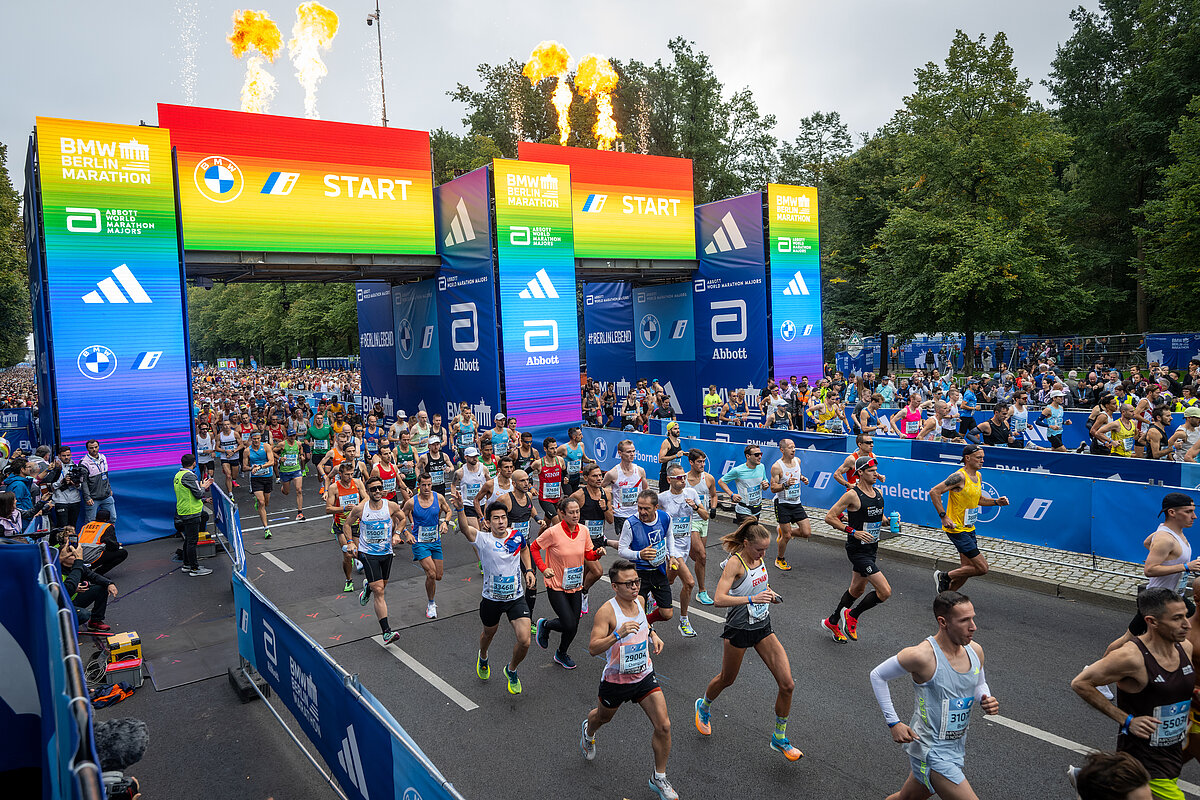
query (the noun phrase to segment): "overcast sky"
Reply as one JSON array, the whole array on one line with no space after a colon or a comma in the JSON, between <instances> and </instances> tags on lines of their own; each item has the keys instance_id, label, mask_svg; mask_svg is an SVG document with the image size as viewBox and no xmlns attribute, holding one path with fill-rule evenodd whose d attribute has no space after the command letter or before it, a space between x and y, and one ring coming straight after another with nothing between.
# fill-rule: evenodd
<instances>
[{"instance_id":1,"label":"overcast sky","mask_svg":"<svg viewBox=\"0 0 1200 800\"><path fill-rule=\"evenodd\" d=\"M838 111L853 133L872 131L887 120L911 90L915 67L944 60L956 27L972 35L1006 32L1021 75L1034 80L1034 98L1047 98L1039 81L1046 76L1057 45L1071 36L1070 4L1035 0L832 0L742 0L738 2L638 0L592 3L443 0L404 2L380 0L389 121L392 126L427 130L441 126L460 132L463 109L444 94L458 82L473 83L477 63L525 57L541 39L557 39L577 58L589 53L648 62L668 57L667 41L681 34L709 55L727 93L748 85L763 111L778 116L777 137L792 139L798 120L814 111ZM106 2L5 0L0 31L0 55L4 87L0 96L0 140L9 146L9 170L20 190L27 138L38 115L124 123L157 122L157 101L236 109L244 73L226 41L236 4L206 0L171 0ZM341 27L326 58L329 72L318 93L318 109L323 119L378 124L378 76L376 30L364 24L374 2L329 0L326 4L340 15ZM280 86L269 112L303 117L303 95L285 53L270 68ZM289 39L296 4L261 0L250 7L268 12Z\"/></svg>"}]
</instances>

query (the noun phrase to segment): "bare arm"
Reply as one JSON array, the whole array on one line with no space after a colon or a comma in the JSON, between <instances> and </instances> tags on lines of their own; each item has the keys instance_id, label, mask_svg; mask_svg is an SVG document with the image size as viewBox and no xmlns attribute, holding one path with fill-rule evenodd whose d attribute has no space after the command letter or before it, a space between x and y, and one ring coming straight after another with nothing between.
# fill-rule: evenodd
<instances>
[{"instance_id":1,"label":"bare arm","mask_svg":"<svg viewBox=\"0 0 1200 800\"><path fill-rule=\"evenodd\" d=\"M947 491L961 491L964 480L961 472L955 472L930 490L930 499L940 520L941 520L944 526L948 521L942 497Z\"/></svg>"}]
</instances>

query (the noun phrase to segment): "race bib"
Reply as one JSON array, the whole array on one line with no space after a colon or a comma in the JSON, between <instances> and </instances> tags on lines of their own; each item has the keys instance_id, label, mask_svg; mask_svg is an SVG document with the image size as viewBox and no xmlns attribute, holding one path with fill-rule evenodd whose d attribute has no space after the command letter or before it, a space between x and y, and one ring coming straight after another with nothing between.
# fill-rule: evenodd
<instances>
[{"instance_id":1,"label":"race bib","mask_svg":"<svg viewBox=\"0 0 1200 800\"><path fill-rule=\"evenodd\" d=\"M415 463L412 461L402 461L400 464L400 470L403 476L410 478L415 476Z\"/></svg>"},{"instance_id":2,"label":"race bib","mask_svg":"<svg viewBox=\"0 0 1200 800\"><path fill-rule=\"evenodd\" d=\"M460 447L465 447L471 444L473 440L473 433L467 432L460 432L458 435L457 440Z\"/></svg>"},{"instance_id":3,"label":"race bib","mask_svg":"<svg viewBox=\"0 0 1200 800\"><path fill-rule=\"evenodd\" d=\"M662 565L666 561L669 554L668 549L665 542L660 542L654 546L655 548L655 556L648 562L653 566L657 567Z\"/></svg>"},{"instance_id":4,"label":"race bib","mask_svg":"<svg viewBox=\"0 0 1200 800\"><path fill-rule=\"evenodd\" d=\"M582 565L577 567L568 568L564 570L562 582L563 590L568 591L574 590L582 588L583 580L583 573L584 569Z\"/></svg>"},{"instance_id":5,"label":"race bib","mask_svg":"<svg viewBox=\"0 0 1200 800\"><path fill-rule=\"evenodd\" d=\"M795 503L799 502L800 496L800 485L798 481L796 484L786 486L784 492L784 501L790 503Z\"/></svg>"},{"instance_id":6,"label":"race bib","mask_svg":"<svg viewBox=\"0 0 1200 800\"><path fill-rule=\"evenodd\" d=\"M1127 452L1133 452L1135 444L1135 437L1125 437L1121 440L1122 442L1122 449Z\"/></svg>"},{"instance_id":7,"label":"race bib","mask_svg":"<svg viewBox=\"0 0 1200 800\"><path fill-rule=\"evenodd\" d=\"M1154 747L1162 747L1179 745L1183 740L1187 726L1187 719L1190 706L1190 699L1178 703L1163 705L1154 708L1152 716L1161 722L1154 730L1150 738L1150 745Z\"/></svg>"},{"instance_id":8,"label":"race bib","mask_svg":"<svg viewBox=\"0 0 1200 800\"><path fill-rule=\"evenodd\" d=\"M920 420L904 420L904 431L906 435L909 434L915 435L919 432L920 426Z\"/></svg>"},{"instance_id":9,"label":"race bib","mask_svg":"<svg viewBox=\"0 0 1200 800\"><path fill-rule=\"evenodd\" d=\"M590 537L594 539L599 539L604 537L604 520L587 520L586 525Z\"/></svg>"},{"instance_id":10,"label":"race bib","mask_svg":"<svg viewBox=\"0 0 1200 800\"><path fill-rule=\"evenodd\" d=\"M970 527L975 525L979 514L979 507L967 509L964 514L964 520L963 527Z\"/></svg>"},{"instance_id":11,"label":"race bib","mask_svg":"<svg viewBox=\"0 0 1200 800\"><path fill-rule=\"evenodd\" d=\"M755 486L747 488L744 498L744 504L750 507L754 507L761 504L762 493L762 489L760 485L755 485Z\"/></svg>"},{"instance_id":12,"label":"race bib","mask_svg":"<svg viewBox=\"0 0 1200 800\"><path fill-rule=\"evenodd\" d=\"M1011 421L1012 423L1012 430L1015 435L1023 433L1027 426L1027 421L1021 418L1013 417Z\"/></svg>"},{"instance_id":13,"label":"race bib","mask_svg":"<svg viewBox=\"0 0 1200 800\"><path fill-rule=\"evenodd\" d=\"M639 490L637 486L621 486L619 494L620 504L624 507L636 505L637 497Z\"/></svg>"},{"instance_id":14,"label":"race bib","mask_svg":"<svg viewBox=\"0 0 1200 800\"><path fill-rule=\"evenodd\" d=\"M619 651L620 659L619 673L624 674L638 674L646 670L649 658L648 640L632 644L621 645Z\"/></svg>"},{"instance_id":15,"label":"race bib","mask_svg":"<svg viewBox=\"0 0 1200 800\"><path fill-rule=\"evenodd\" d=\"M348 508L357 505L359 502L359 497L357 493L351 493L340 496L341 504L342 508Z\"/></svg>"},{"instance_id":16,"label":"race bib","mask_svg":"<svg viewBox=\"0 0 1200 800\"><path fill-rule=\"evenodd\" d=\"M327 452L329 448L329 444L328 440L322 439L315 439L312 446L315 453L323 453Z\"/></svg>"},{"instance_id":17,"label":"race bib","mask_svg":"<svg viewBox=\"0 0 1200 800\"><path fill-rule=\"evenodd\" d=\"M417 541L423 543L430 543L438 541L439 536L437 525L417 526Z\"/></svg>"},{"instance_id":18,"label":"race bib","mask_svg":"<svg viewBox=\"0 0 1200 800\"><path fill-rule=\"evenodd\" d=\"M463 498L464 504L469 504L473 502L484 484L481 483L475 483L471 484L463 484Z\"/></svg>"},{"instance_id":19,"label":"race bib","mask_svg":"<svg viewBox=\"0 0 1200 800\"><path fill-rule=\"evenodd\" d=\"M390 528L387 521L369 521L363 520L360 527L359 549L368 554L379 555L385 555L391 551Z\"/></svg>"},{"instance_id":20,"label":"race bib","mask_svg":"<svg viewBox=\"0 0 1200 800\"><path fill-rule=\"evenodd\" d=\"M882 521L867 521L864 526L864 530L871 538L871 543L877 543L880 538L880 533L883 525Z\"/></svg>"},{"instance_id":21,"label":"race bib","mask_svg":"<svg viewBox=\"0 0 1200 800\"><path fill-rule=\"evenodd\" d=\"M444 485L445 481L445 473L443 469L439 469L430 472L431 481L433 485Z\"/></svg>"},{"instance_id":22,"label":"race bib","mask_svg":"<svg viewBox=\"0 0 1200 800\"><path fill-rule=\"evenodd\" d=\"M755 603L751 602L748 606L749 617L752 622L760 622L766 619L769 615L770 603Z\"/></svg>"},{"instance_id":23,"label":"race bib","mask_svg":"<svg viewBox=\"0 0 1200 800\"><path fill-rule=\"evenodd\" d=\"M678 519L672 519L671 526L671 533L674 538L679 539L689 538L691 530L691 514L686 517Z\"/></svg>"},{"instance_id":24,"label":"race bib","mask_svg":"<svg viewBox=\"0 0 1200 800\"><path fill-rule=\"evenodd\" d=\"M582 459L580 458L574 458L567 461L567 472L572 475L577 474L581 471Z\"/></svg>"},{"instance_id":25,"label":"race bib","mask_svg":"<svg viewBox=\"0 0 1200 800\"><path fill-rule=\"evenodd\" d=\"M382 480L382 485L385 493L394 493L396 486L396 478L387 478Z\"/></svg>"},{"instance_id":26,"label":"race bib","mask_svg":"<svg viewBox=\"0 0 1200 800\"><path fill-rule=\"evenodd\" d=\"M830 431L836 433L841 433L843 429L841 418L836 417L829 419L827 425Z\"/></svg>"},{"instance_id":27,"label":"race bib","mask_svg":"<svg viewBox=\"0 0 1200 800\"><path fill-rule=\"evenodd\" d=\"M939 740L956 740L962 738L965 734L969 725L970 714L974 701L974 697L964 698L947 698L942 701L941 725L937 735Z\"/></svg>"},{"instance_id":28,"label":"race bib","mask_svg":"<svg viewBox=\"0 0 1200 800\"><path fill-rule=\"evenodd\" d=\"M545 499L552 500L558 500L561 496L561 483L550 483L543 486L543 492Z\"/></svg>"},{"instance_id":29,"label":"race bib","mask_svg":"<svg viewBox=\"0 0 1200 800\"><path fill-rule=\"evenodd\" d=\"M517 576L493 575L490 586L493 597L492 599L498 601L506 601L511 600L518 596L518 589Z\"/></svg>"},{"instance_id":30,"label":"race bib","mask_svg":"<svg viewBox=\"0 0 1200 800\"><path fill-rule=\"evenodd\" d=\"M378 451L378 442L369 438L365 443L366 448L367 452L372 454Z\"/></svg>"},{"instance_id":31,"label":"race bib","mask_svg":"<svg viewBox=\"0 0 1200 800\"><path fill-rule=\"evenodd\" d=\"M298 469L299 465L299 453L284 453L282 461L282 468L287 471Z\"/></svg>"},{"instance_id":32,"label":"race bib","mask_svg":"<svg viewBox=\"0 0 1200 800\"><path fill-rule=\"evenodd\" d=\"M524 538L527 538L530 526L530 520L528 519L521 522L515 522L511 524L512 530Z\"/></svg>"},{"instance_id":33,"label":"race bib","mask_svg":"<svg viewBox=\"0 0 1200 800\"><path fill-rule=\"evenodd\" d=\"M507 440L493 440L493 452L498 457L502 457L508 454L509 446Z\"/></svg>"}]
</instances>

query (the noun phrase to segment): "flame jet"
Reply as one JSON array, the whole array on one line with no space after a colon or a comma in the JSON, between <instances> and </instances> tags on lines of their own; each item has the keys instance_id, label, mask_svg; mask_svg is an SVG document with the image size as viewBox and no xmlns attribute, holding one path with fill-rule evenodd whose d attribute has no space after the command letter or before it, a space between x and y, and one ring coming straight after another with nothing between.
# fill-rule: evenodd
<instances>
[{"instance_id":1,"label":"flame jet","mask_svg":"<svg viewBox=\"0 0 1200 800\"><path fill-rule=\"evenodd\" d=\"M240 107L243 112L266 113L277 87L277 82L266 70L265 65L268 61L273 62L282 47L282 38L279 28L266 12L245 9L235 12L233 16L233 31L228 38L235 58L241 58L249 51L255 51L247 61L245 78L240 97Z\"/></svg>"},{"instance_id":2,"label":"flame jet","mask_svg":"<svg viewBox=\"0 0 1200 800\"><path fill-rule=\"evenodd\" d=\"M556 87L551 99L558 116L559 142L565 145L571 132L569 116L569 109L574 95L566 79L570 68L570 56L565 47L555 41L549 40L540 43L532 52L522 73L535 85L545 78L556 77Z\"/></svg>"},{"instance_id":3,"label":"flame jet","mask_svg":"<svg viewBox=\"0 0 1200 800\"><path fill-rule=\"evenodd\" d=\"M596 100L598 112L598 118L593 130L597 143L597 150L611 150L616 139L621 137L617 127L613 113L612 93L620 78L607 59L599 55L591 54L584 57L579 63L575 78L575 87L583 98Z\"/></svg>"},{"instance_id":4,"label":"flame jet","mask_svg":"<svg viewBox=\"0 0 1200 800\"><path fill-rule=\"evenodd\" d=\"M317 2L304 2L296 8L297 18L292 30L292 38L288 44L289 57L296 69L296 76L305 92L305 113L308 118L319 118L316 94L318 83L329 72L319 52L329 49L339 26L338 14Z\"/></svg>"}]
</instances>

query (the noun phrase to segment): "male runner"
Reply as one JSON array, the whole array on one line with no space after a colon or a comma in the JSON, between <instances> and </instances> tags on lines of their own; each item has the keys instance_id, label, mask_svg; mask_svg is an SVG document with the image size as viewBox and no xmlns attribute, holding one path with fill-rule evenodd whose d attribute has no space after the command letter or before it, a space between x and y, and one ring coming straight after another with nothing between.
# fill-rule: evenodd
<instances>
[{"instance_id":1,"label":"male runner","mask_svg":"<svg viewBox=\"0 0 1200 800\"><path fill-rule=\"evenodd\" d=\"M718 424L718 414L722 405L722 401L717 391L716 384L711 384L707 393L702 398L704 417L705 422L711 424Z\"/></svg>"},{"instance_id":2,"label":"male runner","mask_svg":"<svg viewBox=\"0 0 1200 800\"><path fill-rule=\"evenodd\" d=\"M396 451L396 459L401 479L407 488L410 495L416 491L417 461L418 457L416 450L411 443L412 433L406 430L401 433Z\"/></svg>"},{"instance_id":3,"label":"male runner","mask_svg":"<svg viewBox=\"0 0 1200 800\"><path fill-rule=\"evenodd\" d=\"M593 548L617 547L617 541L608 539L605 533L605 523L612 524L614 520L612 491L603 485L604 472L598 463L593 462L583 469L585 485L570 496L580 504L580 522L587 528ZM585 561L584 568L583 597L582 601L583 613L588 613L589 603L589 590L602 576L602 568L599 561Z\"/></svg>"},{"instance_id":4,"label":"male runner","mask_svg":"<svg viewBox=\"0 0 1200 800\"><path fill-rule=\"evenodd\" d=\"M433 491L444 496L448 496L448 488L452 482L454 469L452 464L441 449L441 439L436 436L430 436L427 441L427 451L419 460L418 472L428 472L431 477Z\"/></svg>"},{"instance_id":5,"label":"male runner","mask_svg":"<svg viewBox=\"0 0 1200 800\"><path fill-rule=\"evenodd\" d=\"M973 706L978 705L987 715L999 714L999 702L991 694L985 678L983 650L971 641L977 629L974 608L967 596L954 592L943 592L934 599L933 609L938 625L937 633L918 645L906 648L874 669L870 675L873 690L894 742L903 744L910 759L911 770L902 788L886 800L924 800L934 794L946 800L978 800L963 771L966 735ZM917 699L913 715L908 724L901 722L893 706L888 681L911 675Z\"/></svg>"},{"instance_id":6,"label":"male runner","mask_svg":"<svg viewBox=\"0 0 1200 800\"><path fill-rule=\"evenodd\" d=\"M997 446L1013 446L1016 440L1008 424L1009 406L1006 402L997 401L993 407L993 416L977 424L973 432L969 436L978 437L982 444Z\"/></svg>"},{"instance_id":7,"label":"male runner","mask_svg":"<svg viewBox=\"0 0 1200 800\"><path fill-rule=\"evenodd\" d=\"M935 400L933 404L934 415L925 419L916 438L919 440L957 442L962 441L959 433L960 421L952 413L952 406L944 400ZM951 394L952 398L956 393L952 390ZM975 422L972 420L972 430Z\"/></svg>"},{"instance_id":8,"label":"male runner","mask_svg":"<svg viewBox=\"0 0 1200 800\"><path fill-rule=\"evenodd\" d=\"M399 489L399 502L404 503L410 495L405 485L399 481L399 470L394 460L394 451L389 440L380 441L379 458L372 469L371 476L380 478L384 487L384 498L393 501L397 501L397 494Z\"/></svg>"},{"instance_id":9,"label":"male runner","mask_svg":"<svg viewBox=\"0 0 1200 800\"><path fill-rule=\"evenodd\" d=\"M939 593L949 590L956 591L971 577L985 575L989 569L986 558L979 550L975 532L975 524L980 506L1008 506L1008 497L991 498L983 495L980 470L984 460L984 448L977 444L968 444L963 449L963 466L930 490L930 499L941 521L943 530L960 555L960 567L947 573L935 569L935 584ZM949 492L948 506L943 506L943 495Z\"/></svg>"},{"instance_id":10,"label":"male runner","mask_svg":"<svg viewBox=\"0 0 1200 800\"><path fill-rule=\"evenodd\" d=\"M532 444L532 434L527 431L520 434L520 443L512 451L515 468L531 474L537 473L532 464L542 456Z\"/></svg>"},{"instance_id":11,"label":"male runner","mask_svg":"<svg viewBox=\"0 0 1200 800\"><path fill-rule=\"evenodd\" d=\"M569 441L565 444L559 445L557 454L565 458L568 485L569 491L574 492L579 489L582 478L582 472L584 465L596 462L586 455L581 427L573 426L568 429Z\"/></svg>"},{"instance_id":12,"label":"male runner","mask_svg":"<svg viewBox=\"0 0 1200 800\"><path fill-rule=\"evenodd\" d=\"M527 552L529 546L549 525L544 516L537 513L532 492L532 484L528 474L522 470L514 470L512 477L513 489L501 495L494 503L483 507L502 507L506 513L508 527L515 533L521 535ZM535 572L534 577L525 598L530 617L531 628L535 627L532 616L535 606L537 594ZM482 571L484 566L482 558L478 563Z\"/></svg>"},{"instance_id":13,"label":"male runner","mask_svg":"<svg viewBox=\"0 0 1200 800\"><path fill-rule=\"evenodd\" d=\"M268 526L267 514L270 497L274 483L274 470L275 460L273 450L263 442L261 433L256 430L250 435L248 443L243 452L243 471L250 475L251 490L256 500L255 506L263 526L264 539L273 538Z\"/></svg>"},{"instance_id":14,"label":"male runner","mask_svg":"<svg viewBox=\"0 0 1200 800\"><path fill-rule=\"evenodd\" d=\"M877 467L874 458L861 456L856 460L853 470L857 483L838 500L825 516L825 522L834 528L844 530L848 536L845 546L852 568L851 583L832 614L821 622L821 627L832 635L835 642L845 643L848 639L858 641L857 626L860 616L868 610L886 601L891 596L891 587L883 573L879 571L876 563L879 539L884 523L884 497L876 487ZM848 524L842 524L839 517L845 512ZM868 583L874 591L864 596Z\"/></svg>"},{"instance_id":15,"label":"male runner","mask_svg":"<svg viewBox=\"0 0 1200 800\"><path fill-rule=\"evenodd\" d=\"M713 475L705 471L707 455L696 447L688 451L689 469L685 476L685 483L702 497L708 509L708 517L701 517L698 513L691 518L692 540L690 555L695 566L694 575L699 591L696 599L703 605L713 605L713 599L706 590L706 540L710 518L715 518L717 511L717 498L716 481Z\"/></svg>"},{"instance_id":16,"label":"male runner","mask_svg":"<svg viewBox=\"0 0 1200 800\"><path fill-rule=\"evenodd\" d=\"M454 473L454 483L459 492L464 499L465 512L468 517L479 518L476 508L475 499L484 485L488 480L488 472L479 462L479 450L473 446L469 446L464 449L464 462Z\"/></svg>"},{"instance_id":17,"label":"male runner","mask_svg":"<svg viewBox=\"0 0 1200 800\"><path fill-rule=\"evenodd\" d=\"M427 412L423 410L419 410L416 416L415 422L410 426L411 440L412 444L415 449L415 453L418 458L424 455L428 452L428 439L433 433L432 427L429 423Z\"/></svg>"},{"instance_id":18,"label":"male runner","mask_svg":"<svg viewBox=\"0 0 1200 800\"><path fill-rule=\"evenodd\" d=\"M413 561L419 563L425 574L425 586L427 597L426 618L435 619L437 615L435 596L437 582L443 578L444 570L441 536L448 531L447 522L450 512L450 504L442 495L433 493L431 476L426 471L418 475L418 493L408 500L404 507L404 516L412 521L412 538Z\"/></svg>"},{"instance_id":19,"label":"male runner","mask_svg":"<svg viewBox=\"0 0 1200 800\"><path fill-rule=\"evenodd\" d=\"M863 457L874 460L875 456L873 450L874 436L867 434L857 434L856 439L857 451L849 454L839 467L835 471L833 475L834 480L848 490L854 486L857 479L854 469L854 465L858 458ZM877 473L876 482L885 483L885 476L881 473Z\"/></svg>"},{"instance_id":20,"label":"male runner","mask_svg":"<svg viewBox=\"0 0 1200 800\"><path fill-rule=\"evenodd\" d=\"M325 513L333 515L331 533L337 540L342 549L342 566L345 577L344 592L353 592L354 546L360 532L352 525L348 534L343 532L343 521L349 509L359 504L367 495L363 482L353 476L353 466L348 462L343 462L339 467L336 480L331 481L325 492Z\"/></svg>"},{"instance_id":21,"label":"male runner","mask_svg":"<svg viewBox=\"0 0 1200 800\"><path fill-rule=\"evenodd\" d=\"M762 464L762 451L760 446L747 444L744 449L746 460L744 464L733 467L717 481L719 488L730 496L734 503L735 519L738 525L749 516L759 516L761 512L762 492L770 487L770 483L765 478L765 470ZM736 491L730 489L727 480L735 485Z\"/></svg>"},{"instance_id":22,"label":"male runner","mask_svg":"<svg viewBox=\"0 0 1200 800\"><path fill-rule=\"evenodd\" d=\"M589 651L592 656L606 655L597 705L583 721L580 748L585 758L590 761L596 756L595 736L600 727L611 721L620 705L627 701L639 704L654 726L652 741L655 765L649 785L661 800L678 800L679 796L667 779L666 772L671 743L671 734L667 706L654 672L650 654L658 655L662 651L663 641L653 630L646 614L643 600L638 596L639 580L634 564L623 558L615 561L609 572L615 596L598 610L589 641Z\"/></svg>"},{"instance_id":23,"label":"male runner","mask_svg":"<svg viewBox=\"0 0 1200 800\"><path fill-rule=\"evenodd\" d=\"M671 534L671 521L667 513L658 507L658 493L651 489L644 489L636 496L637 515L629 518L620 535L618 547L618 554L634 563L641 582L640 594L648 600L652 597L655 605L650 609L648 618L651 624L660 620L670 620L674 614L670 581L668 577L669 541Z\"/></svg>"},{"instance_id":24,"label":"male runner","mask_svg":"<svg viewBox=\"0 0 1200 800\"><path fill-rule=\"evenodd\" d=\"M617 449L620 462L605 474L602 486L612 488L615 530L619 538L622 533L625 523L636 514L638 493L648 486L644 468L633 463L636 450L632 440L625 439L618 442Z\"/></svg>"},{"instance_id":25,"label":"male runner","mask_svg":"<svg viewBox=\"0 0 1200 800\"><path fill-rule=\"evenodd\" d=\"M411 536L402 536L406 516L399 505L383 498L383 483L378 477L368 478L366 486L369 499L356 505L343 519L342 528L344 537L351 538L355 527L359 528L358 540L351 544L350 554L357 556L364 566L364 587L359 596L360 605L365 606L369 598L373 600L374 610L380 625L384 644L390 644L399 635L390 629L385 593L393 558L393 547L403 541L412 544Z\"/></svg>"},{"instance_id":26,"label":"male runner","mask_svg":"<svg viewBox=\"0 0 1200 800\"><path fill-rule=\"evenodd\" d=\"M506 418L504 414L496 414L494 418L494 428L489 432L490 434L493 452L498 458L508 455L512 444L510 441L510 434L505 424Z\"/></svg>"},{"instance_id":27,"label":"male runner","mask_svg":"<svg viewBox=\"0 0 1200 800\"><path fill-rule=\"evenodd\" d=\"M303 510L303 487L301 457L301 446L297 439L295 430L289 427L283 440L274 445L274 449L278 466L282 492L286 497L289 493L289 485L295 489L297 513L296 520L301 521L306 519Z\"/></svg>"},{"instance_id":28,"label":"male runner","mask_svg":"<svg viewBox=\"0 0 1200 800\"><path fill-rule=\"evenodd\" d=\"M452 419L450 425L451 433L459 458L463 458L466 448L476 446L477 425L474 419L469 403L464 401L459 404L459 414Z\"/></svg>"},{"instance_id":29,"label":"male runner","mask_svg":"<svg viewBox=\"0 0 1200 800\"><path fill-rule=\"evenodd\" d=\"M312 463L319 464L324 460L331 448L333 432L330 426L326 424L324 415L318 412L306 430L306 446L310 453ZM320 478L324 481L324 476Z\"/></svg>"},{"instance_id":30,"label":"male runner","mask_svg":"<svg viewBox=\"0 0 1200 800\"><path fill-rule=\"evenodd\" d=\"M532 462L529 474L536 474L538 478L538 502L549 524L557 524L557 504L567 492L566 460L558 454L558 446L554 437L547 437L543 443L543 456Z\"/></svg>"},{"instance_id":31,"label":"male runner","mask_svg":"<svg viewBox=\"0 0 1200 800\"><path fill-rule=\"evenodd\" d=\"M374 465L380 450L380 442L386 439L386 432L378 427L378 419L373 413L367 416L367 424L363 433L364 458L369 468Z\"/></svg>"},{"instance_id":32,"label":"male runner","mask_svg":"<svg viewBox=\"0 0 1200 800\"><path fill-rule=\"evenodd\" d=\"M1063 426L1073 424L1070 419L1064 420L1064 403L1065 391L1056 389L1049 393L1050 403L1041 410L1040 416L1046 425L1048 438L1054 451L1067 452L1062 440L1063 432Z\"/></svg>"},{"instance_id":33,"label":"male runner","mask_svg":"<svg viewBox=\"0 0 1200 800\"><path fill-rule=\"evenodd\" d=\"M668 578L672 584L677 576L682 582L680 601L681 611L679 627L682 636L691 638L697 635L690 623L688 616L691 594L696 582L687 565L692 543L692 518L697 515L704 519L708 518L708 503L702 500L698 492L687 485L683 468L677 464L673 464L666 470L670 490L658 493L658 506L670 517L670 537L668 543L669 555Z\"/></svg>"},{"instance_id":34,"label":"male runner","mask_svg":"<svg viewBox=\"0 0 1200 800\"><path fill-rule=\"evenodd\" d=\"M233 488L238 487L235 476L240 472L241 458L241 452L244 446L244 442L238 433L234 431L229 419L223 419L216 437L217 441L216 451L219 456L228 496L232 498L233 494Z\"/></svg>"},{"instance_id":35,"label":"male runner","mask_svg":"<svg viewBox=\"0 0 1200 800\"><path fill-rule=\"evenodd\" d=\"M785 558L787 544L793 537L807 539L811 537L811 525L800 499L800 485L810 483L801 473L801 464L795 453L795 444L789 437L779 441L781 458L772 465L770 475L770 490L775 493L775 512L777 520L777 541L778 553L774 565L784 572L792 568Z\"/></svg>"},{"instance_id":36,"label":"male runner","mask_svg":"<svg viewBox=\"0 0 1200 800\"><path fill-rule=\"evenodd\" d=\"M482 509L495 502L504 494L513 491L512 475L514 471L514 462L511 456L505 456L500 459L496 476L486 481L474 498L474 503L478 517L482 518L483 514Z\"/></svg>"}]
</instances>

